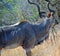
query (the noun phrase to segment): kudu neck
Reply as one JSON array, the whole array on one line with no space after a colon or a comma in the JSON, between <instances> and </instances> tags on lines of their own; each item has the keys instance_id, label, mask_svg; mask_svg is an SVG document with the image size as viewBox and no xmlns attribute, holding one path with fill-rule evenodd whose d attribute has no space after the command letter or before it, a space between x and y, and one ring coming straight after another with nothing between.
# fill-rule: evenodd
<instances>
[{"instance_id":1,"label":"kudu neck","mask_svg":"<svg viewBox=\"0 0 60 56\"><path fill-rule=\"evenodd\" d=\"M50 29L52 24L53 19L46 17L45 17L43 22L39 24L39 28L41 26L47 29Z\"/></svg>"}]
</instances>

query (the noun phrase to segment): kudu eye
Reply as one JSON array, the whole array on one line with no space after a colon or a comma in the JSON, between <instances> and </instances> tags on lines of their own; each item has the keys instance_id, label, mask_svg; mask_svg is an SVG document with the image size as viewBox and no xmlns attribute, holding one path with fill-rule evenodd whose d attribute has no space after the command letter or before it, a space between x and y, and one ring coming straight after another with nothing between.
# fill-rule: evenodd
<instances>
[{"instance_id":1,"label":"kudu eye","mask_svg":"<svg viewBox=\"0 0 60 56\"><path fill-rule=\"evenodd\" d=\"M40 16L41 18L46 17L46 12L40 12Z\"/></svg>"},{"instance_id":2,"label":"kudu eye","mask_svg":"<svg viewBox=\"0 0 60 56\"><path fill-rule=\"evenodd\" d=\"M50 2L50 0L46 0L44 1Z\"/></svg>"}]
</instances>

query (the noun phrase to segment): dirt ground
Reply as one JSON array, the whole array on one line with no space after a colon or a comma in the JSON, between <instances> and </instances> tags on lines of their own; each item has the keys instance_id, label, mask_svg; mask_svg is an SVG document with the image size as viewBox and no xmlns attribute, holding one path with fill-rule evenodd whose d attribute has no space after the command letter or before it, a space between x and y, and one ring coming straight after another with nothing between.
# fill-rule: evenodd
<instances>
[{"instance_id":1,"label":"dirt ground","mask_svg":"<svg viewBox=\"0 0 60 56\"><path fill-rule=\"evenodd\" d=\"M50 35L49 39L48 39L41 44L37 46L35 46L35 48L31 50L32 52L32 56L60 56L60 30L59 32L60 28L60 27L58 28L56 28L57 34L55 34L55 41L51 32ZM24 51L22 47L17 47L19 48L11 49L3 49L1 55L2 56L26 56L25 51L25 49Z\"/></svg>"}]
</instances>

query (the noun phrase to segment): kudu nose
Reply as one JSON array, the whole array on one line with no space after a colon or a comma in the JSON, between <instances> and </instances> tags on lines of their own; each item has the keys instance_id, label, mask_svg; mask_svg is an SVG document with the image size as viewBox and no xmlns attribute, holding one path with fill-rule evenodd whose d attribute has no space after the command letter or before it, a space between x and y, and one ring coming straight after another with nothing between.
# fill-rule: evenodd
<instances>
[{"instance_id":1,"label":"kudu nose","mask_svg":"<svg viewBox=\"0 0 60 56\"><path fill-rule=\"evenodd\" d=\"M55 25L59 24L58 20L55 19Z\"/></svg>"}]
</instances>

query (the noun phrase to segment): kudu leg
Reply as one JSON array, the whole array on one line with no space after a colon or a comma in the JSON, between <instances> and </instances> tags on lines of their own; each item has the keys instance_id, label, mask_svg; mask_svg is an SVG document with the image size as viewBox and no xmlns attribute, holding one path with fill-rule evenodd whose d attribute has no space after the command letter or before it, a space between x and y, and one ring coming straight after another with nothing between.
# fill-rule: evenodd
<instances>
[{"instance_id":1,"label":"kudu leg","mask_svg":"<svg viewBox=\"0 0 60 56\"><path fill-rule=\"evenodd\" d=\"M26 50L26 55L28 56L32 56L32 54L31 49L27 49L29 50Z\"/></svg>"},{"instance_id":2,"label":"kudu leg","mask_svg":"<svg viewBox=\"0 0 60 56\"><path fill-rule=\"evenodd\" d=\"M0 56L1 56L1 49L0 51Z\"/></svg>"}]
</instances>

